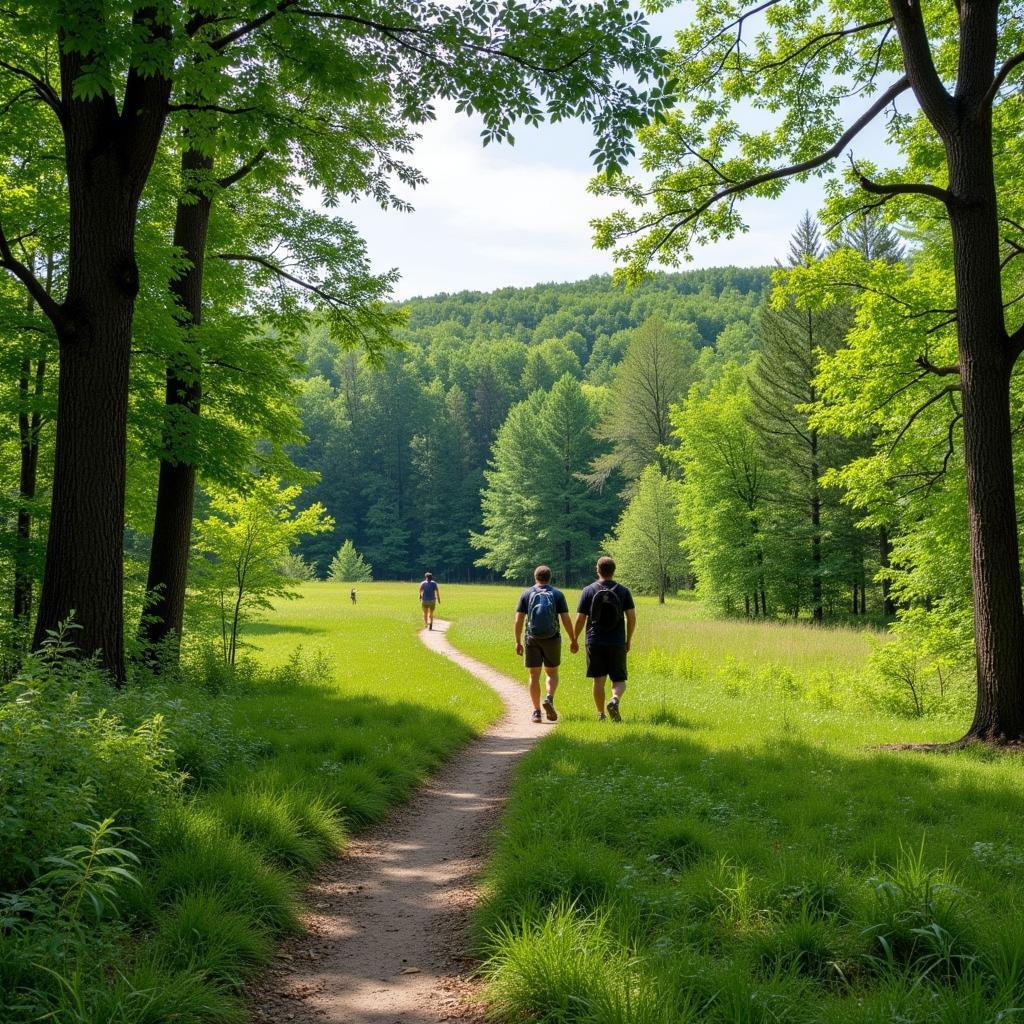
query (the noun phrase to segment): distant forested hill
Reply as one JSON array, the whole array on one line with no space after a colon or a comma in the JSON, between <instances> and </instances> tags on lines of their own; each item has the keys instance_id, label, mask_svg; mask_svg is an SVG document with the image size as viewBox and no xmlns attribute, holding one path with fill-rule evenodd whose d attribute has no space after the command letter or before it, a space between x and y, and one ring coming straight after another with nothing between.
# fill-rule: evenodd
<instances>
[{"instance_id":1,"label":"distant forested hill","mask_svg":"<svg viewBox=\"0 0 1024 1024\"><path fill-rule=\"evenodd\" d=\"M753 323L770 281L769 268L722 268L658 275L631 291L613 286L609 276L595 276L579 282L439 295L407 301L408 325L400 334L407 348L390 356L383 369L371 369L355 354L340 352L324 332L311 334L304 343L307 374L300 405L308 444L293 454L298 465L320 472L320 483L305 490L306 502L322 501L337 523L334 532L307 540L302 552L323 574L342 541L350 538L371 563L376 578L407 578L430 568L443 579L479 578L483 573L472 564L481 553L470 546L470 533L481 527L480 493L494 440L511 407L539 391L547 392L566 373L587 386L589 399L602 404L634 331L652 318L666 323L693 366L726 356L747 357L756 344ZM607 504L605 528L610 528L622 507L617 500Z\"/></svg>"}]
</instances>

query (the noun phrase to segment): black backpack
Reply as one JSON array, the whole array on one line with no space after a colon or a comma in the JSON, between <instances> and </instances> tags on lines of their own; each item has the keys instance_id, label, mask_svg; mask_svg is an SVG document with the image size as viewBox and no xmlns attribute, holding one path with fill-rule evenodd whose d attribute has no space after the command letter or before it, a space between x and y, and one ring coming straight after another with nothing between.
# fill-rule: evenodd
<instances>
[{"instance_id":1,"label":"black backpack","mask_svg":"<svg viewBox=\"0 0 1024 1024\"><path fill-rule=\"evenodd\" d=\"M609 588L602 584L597 587L592 598L590 612L590 620L593 627L596 632L608 634L616 631L622 626L624 619L624 611L622 603L614 584Z\"/></svg>"}]
</instances>

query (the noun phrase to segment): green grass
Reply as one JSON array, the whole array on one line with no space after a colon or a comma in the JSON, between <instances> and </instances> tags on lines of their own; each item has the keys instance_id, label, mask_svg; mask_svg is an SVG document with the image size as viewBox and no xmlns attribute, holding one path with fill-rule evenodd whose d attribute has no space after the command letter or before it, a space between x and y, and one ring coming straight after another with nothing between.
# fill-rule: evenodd
<instances>
[{"instance_id":1,"label":"green grass","mask_svg":"<svg viewBox=\"0 0 1024 1024\"><path fill-rule=\"evenodd\" d=\"M673 602L662 608L643 601L621 725L596 722L582 662L566 657L558 700L561 722L522 763L488 874L486 903L476 917L476 934L499 1018L564 1022L905 1022L992 1022L1024 1015L1024 843L1015 833L1021 810L1021 758L974 750L944 756L880 751L883 742L955 738L967 723L951 718L907 719L872 706L868 637L851 630L701 620L693 603ZM474 588L475 611L460 615L451 637L460 648L519 677L524 676L510 645L514 590Z\"/></svg>"},{"instance_id":2,"label":"green grass","mask_svg":"<svg viewBox=\"0 0 1024 1024\"><path fill-rule=\"evenodd\" d=\"M300 895L309 875L324 858L343 852L348 834L376 821L412 792L440 762L501 714L500 699L487 687L418 641L419 612L416 585L360 585L358 606L350 605L347 586L322 583L303 586L300 601L285 603L246 634L258 671L243 671L214 696L180 681L158 692L132 691L120 696L120 713L143 720L162 713L175 765L189 774L179 795L173 788L143 829L120 833L122 843L139 854L138 885L120 883L116 901L122 920L94 923L16 914L0 920L0 1019L5 1023L50 1019L66 1024L224 1024L245 1019L237 993L245 979L268 962L278 936L297 926Z\"/></svg>"}]
</instances>

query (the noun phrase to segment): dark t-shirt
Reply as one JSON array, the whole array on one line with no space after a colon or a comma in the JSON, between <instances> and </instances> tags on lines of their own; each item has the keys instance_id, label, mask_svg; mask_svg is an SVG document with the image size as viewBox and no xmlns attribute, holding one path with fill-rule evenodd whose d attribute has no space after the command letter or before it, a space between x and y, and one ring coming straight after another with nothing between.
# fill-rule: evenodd
<instances>
[{"instance_id":1,"label":"dark t-shirt","mask_svg":"<svg viewBox=\"0 0 1024 1024\"><path fill-rule=\"evenodd\" d=\"M422 582L420 590L421 601L426 602L435 601L438 588L438 584L433 580Z\"/></svg>"},{"instance_id":2,"label":"dark t-shirt","mask_svg":"<svg viewBox=\"0 0 1024 1024\"><path fill-rule=\"evenodd\" d=\"M625 615L618 629L606 632L596 630L593 625L590 612L594 595L599 588L613 590L619 598L624 612L636 608L630 590L616 581L611 584L598 580L584 588L580 596L577 612L587 615L587 624L585 642L588 646L598 644L617 646L626 646L626 630Z\"/></svg>"},{"instance_id":3,"label":"dark t-shirt","mask_svg":"<svg viewBox=\"0 0 1024 1024\"><path fill-rule=\"evenodd\" d=\"M553 593L556 611L559 615L563 613L568 614L568 606L564 593L548 584L543 585L536 585L523 591L517 603L516 612L528 616L530 595L537 589L546 589ZM560 629L556 624L556 636L560 636ZM527 619L527 640L530 638Z\"/></svg>"}]
</instances>

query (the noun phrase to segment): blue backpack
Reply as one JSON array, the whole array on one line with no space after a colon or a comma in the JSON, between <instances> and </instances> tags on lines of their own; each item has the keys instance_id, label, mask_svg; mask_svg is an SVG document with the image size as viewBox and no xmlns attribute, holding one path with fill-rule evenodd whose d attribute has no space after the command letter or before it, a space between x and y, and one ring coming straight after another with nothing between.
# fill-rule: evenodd
<instances>
[{"instance_id":1,"label":"blue backpack","mask_svg":"<svg viewBox=\"0 0 1024 1024\"><path fill-rule=\"evenodd\" d=\"M550 588L535 588L529 596L527 618L527 632L530 637L541 639L553 637L558 633L558 618L554 595Z\"/></svg>"}]
</instances>

